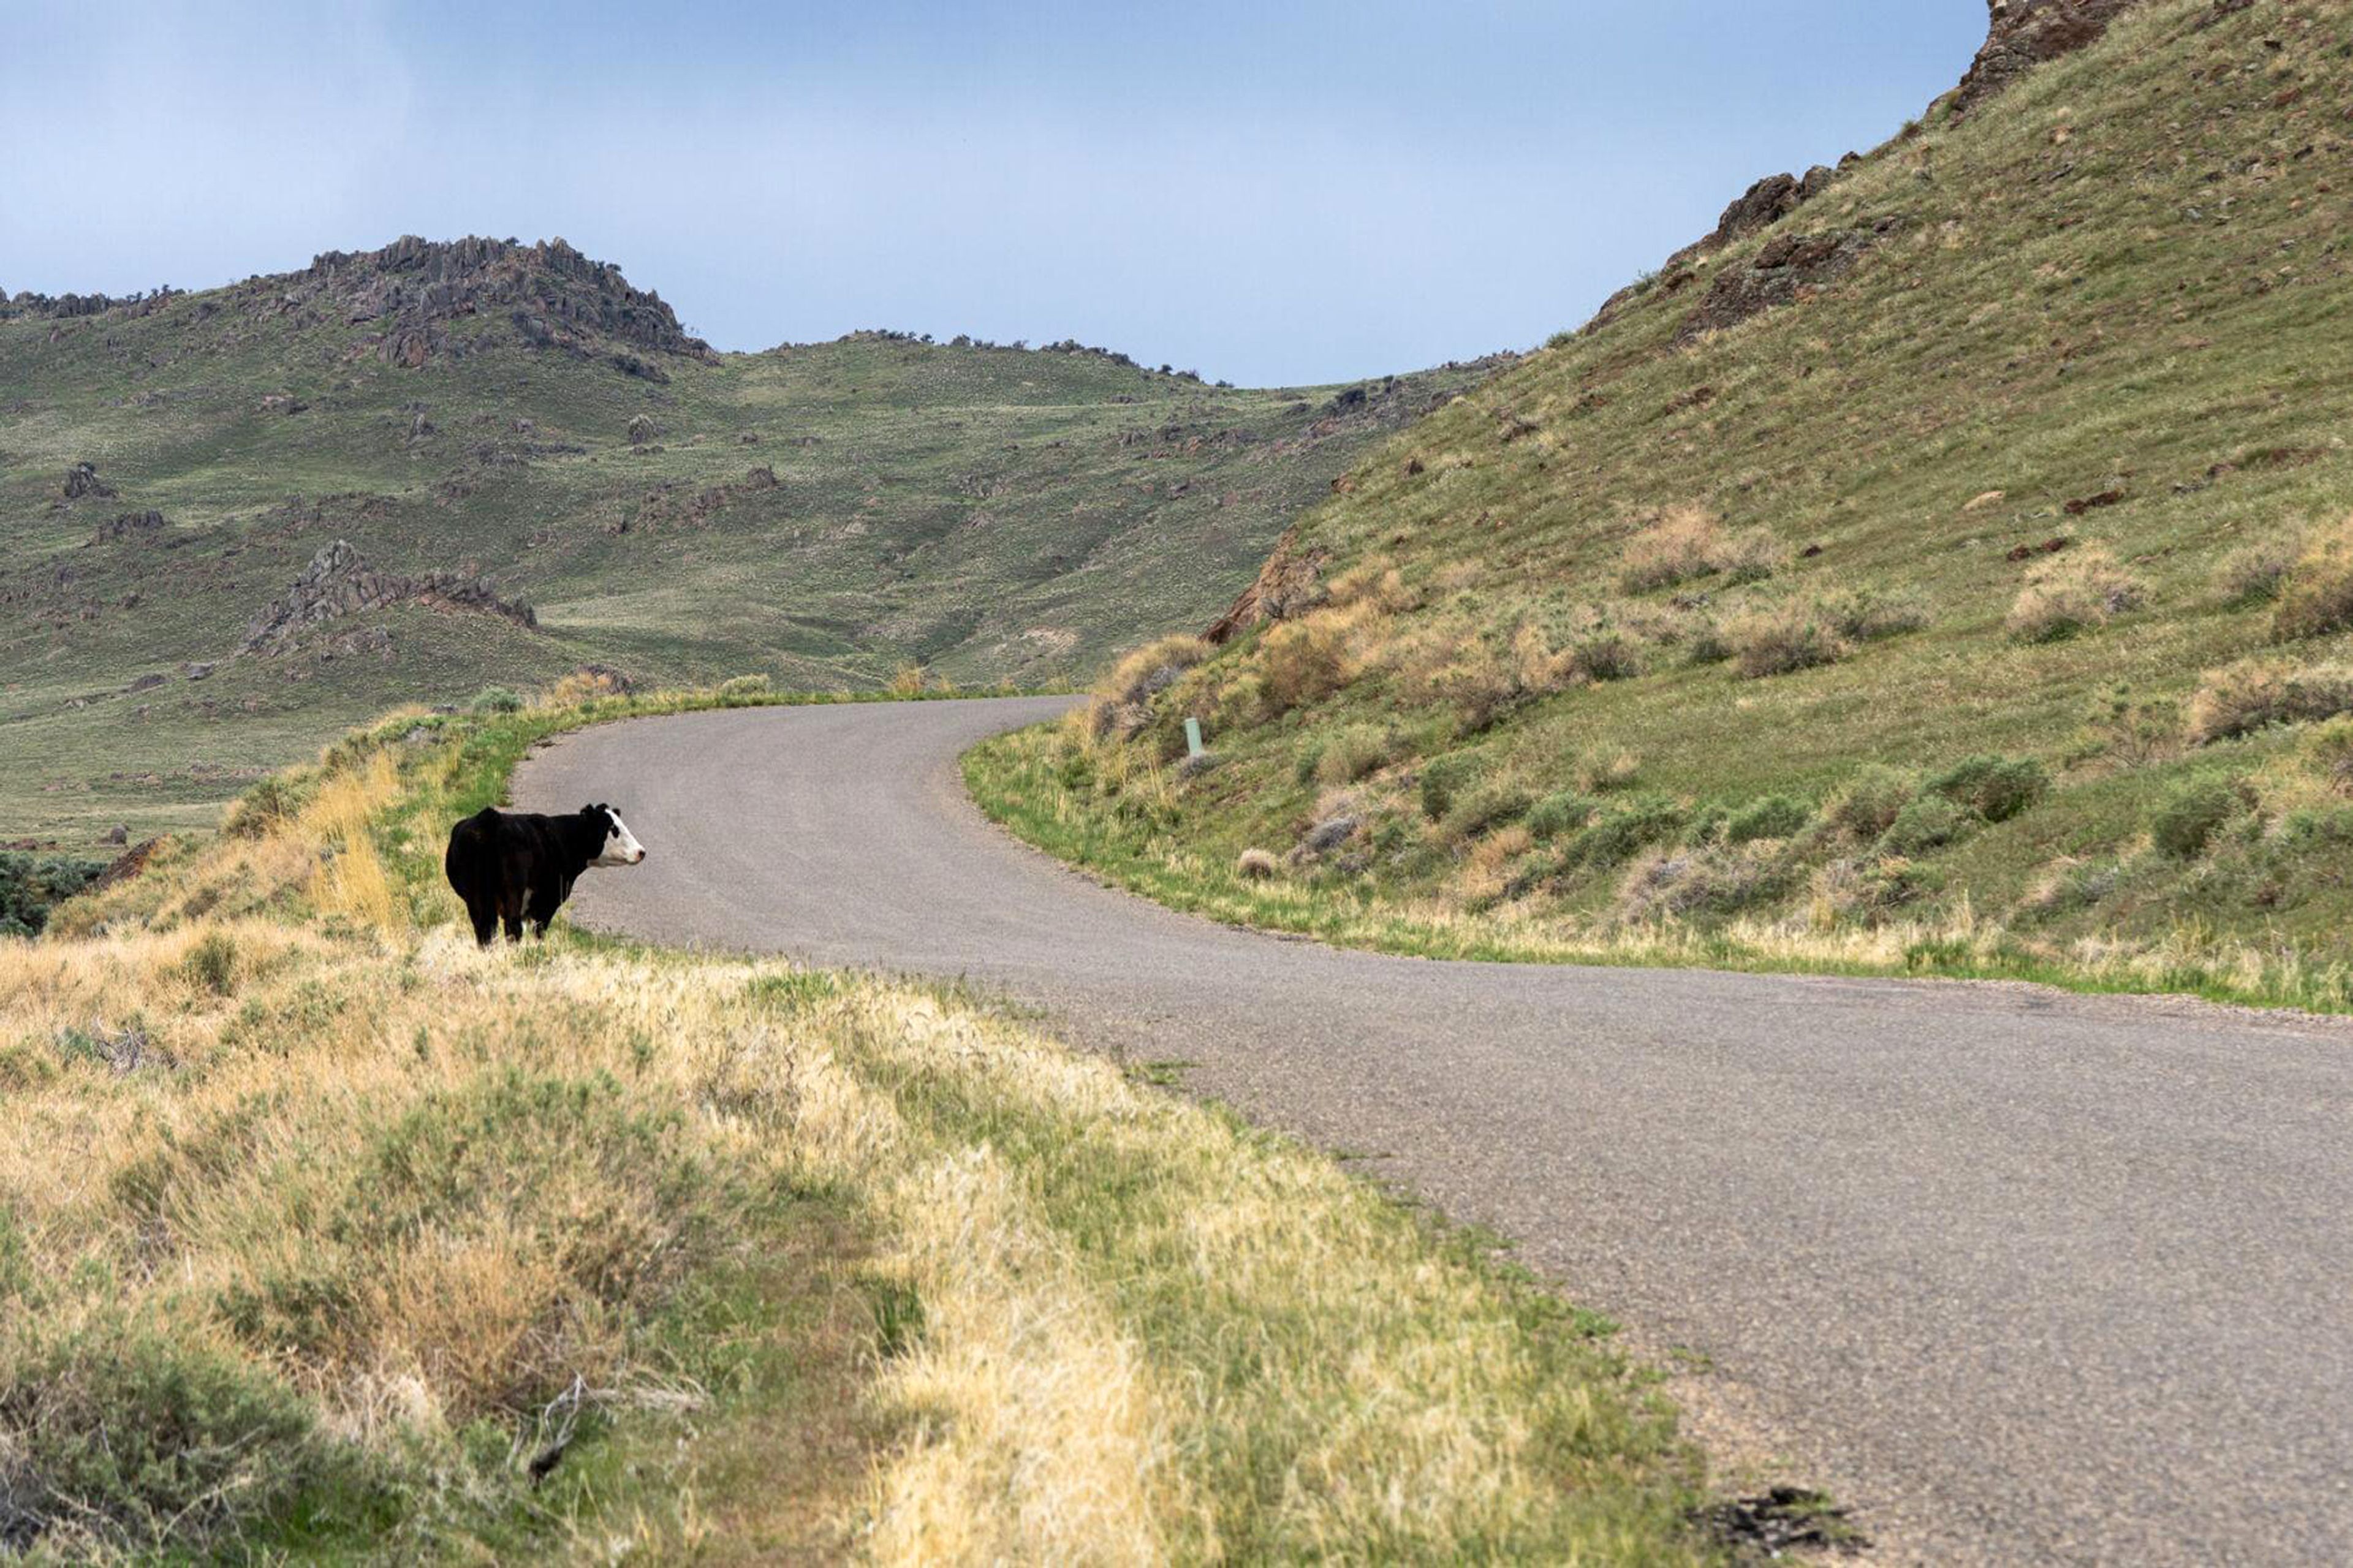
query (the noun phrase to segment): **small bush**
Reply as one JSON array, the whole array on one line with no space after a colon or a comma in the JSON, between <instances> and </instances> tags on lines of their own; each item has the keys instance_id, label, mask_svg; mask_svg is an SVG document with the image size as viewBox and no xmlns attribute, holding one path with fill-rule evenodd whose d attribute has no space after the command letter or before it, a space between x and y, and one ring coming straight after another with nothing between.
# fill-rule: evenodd
<instances>
[{"instance_id":1,"label":"small bush","mask_svg":"<svg viewBox=\"0 0 2353 1568\"><path fill-rule=\"evenodd\" d=\"M2254 542L2226 554L2217 568L2216 578L2223 592L2225 603L2234 605L2249 605L2277 601L2300 553L2295 541L2281 538Z\"/></svg>"},{"instance_id":2,"label":"small bush","mask_svg":"<svg viewBox=\"0 0 2353 1568\"><path fill-rule=\"evenodd\" d=\"M1214 649L1199 637L1180 635L1164 637L1124 656L1097 687L1096 694L1114 706L1144 703L1173 685L1187 671L1205 661Z\"/></svg>"},{"instance_id":3,"label":"small bush","mask_svg":"<svg viewBox=\"0 0 2353 1568\"><path fill-rule=\"evenodd\" d=\"M1813 820L1815 811L1810 803L1790 795L1769 795L1757 800L1732 814L1726 822L1725 831L1727 843L1740 845L1758 840L1788 838L1804 830Z\"/></svg>"},{"instance_id":4,"label":"small bush","mask_svg":"<svg viewBox=\"0 0 2353 1568\"><path fill-rule=\"evenodd\" d=\"M1865 586L1841 591L1822 601L1821 613L1842 637L1856 642L1875 641L1923 629L1930 620L1926 605L1919 598L1907 593L1891 592Z\"/></svg>"},{"instance_id":5,"label":"small bush","mask_svg":"<svg viewBox=\"0 0 2353 1568\"><path fill-rule=\"evenodd\" d=\"M1 1476L14 1529L63 1525L116 1550L174 1550L226 1541L285 1508L303 1491L359 1480L358 1452L318 1432L309 1406L291 1388L224 1353L170 1339L156 1331L113 1323L94 1325L0 1366L0 1428L13 1439Z\"/></svg>"},{"instance_id":6,"label":"small bush","mask_svg":"<svg viewBox=\"0 0 2353 1568\"><path fill-rule=\"evenodd\" d=\"M1276 626L1265 637L1261 658L1266 704L1275 716L1323 700L1345 687L1353 676L1350 647L1358 623L1348 612L1326 610Z\"/></svg>"},{"instance_id":7,"label":"small bush","mask_svg":"<svg viewBox=\"0 0 2353 1568\"><path fill-rule=\"evenodd\" d=\"M1706 510L1693 506L1670 509L1655 522L1630 540L1622 551L1619 582L1624 593L1638 594L1669 586L1717 572L1724 542L1721 526Z\"/></svg>"},{"instance_id":8,"label":"small bush","mask_svg":"<svg viewBox=\"0 0 2353 1568\"><path fill-rule=\"evenodd\" d=\"M2334 526L2315 531L2306 537L2279 587L2273 624L2274 637L2280 640L2290 640L2339 630L2353 624L2353 516Z\"/></svg>"},{"instance_id":9,"label":"small bush","mask_svg":"<svg viewBox=\"0 0 2353 1568\"><path fill-rule=\"evenodd\" d=\"M2162 853L2176 859L2191 860L2203 854L2216 833L2242 805L2237 791L2227 782L2202 779L2176 787L2158 806L2151 824L2152 839Z\"/></svg>"},{"instance_id":10,"label":"small bush","mask_svg":"<svg viewBox=\"0 0 2353 1568\"><path fill-rule=\"evenodd\" d=\"M1629 789L1638 781L1642 762L1639 754L1630 751L1620 751L1588 755L1575 767L1575 776L1580 788L1589 794L1600 794Z\"/></svg>"},{"instance_id":11,"label":"small bush","mask_svg":"<svg viewBox=\"0 0 2353 1568\"><path fill-rule=\"evenodd\" d=\"M728 679L717 688L717 694L723 700L737 700L765 698L773 692L773 682L768 675L762 673L751 673Z\"/></svg>"},{"instance_id":12,"label":"small bush","mask_svg":"<svg viewBox=\"0 0 2353 1568\"><path fill-rule=\"evenodd\" d=\"M1419 801L1424 816L1432 823L1444 819L1451 810L1456 793L1467 780L1470 767L1469 759L1458 756L1435 759L1426 765L1419 780Z\"/></svg>"},{"instance_id":13,"label":"small bush","mask_svg":"<svg viewBox=\"0 0 2353 1568\"><path fill-rule=\"evenodd\" d=\"M1599 803L1576 791L1563 791L1545 797L1531 807L1523 823L1535 838L1548 840L1580 830L1589 823L1599 807Z\"/></svg>"},{"instance_id":14,"label":"small bush","mask_svg":"<svg viewBox=\"0 0 2353 1568\"><path fill-rule=\"evenodd\" d=\"M1672 840L1683 832L1689 814L1676 800L1662 795L1636 795L1609 809L1572 839L1564 850L1563 864L1604 868L1620 864L1646 847Z\"/></svg>"},{"instance_id":15,"label":"small bush","mask_svg":"<svg viewBox=\"0 0 2353 1568\"><path fill-rule=\"evenodd\" d=\"M2144 584L2118 565L2105 547L2087 543L2031 574L2012 605L2005 624L2011 637L2028 643L2053 642L2104 626L2113 616L2139 608L2147 600Z\"/></svg>"},{"instance_id":16,"label":"small bush","mask_svg":"<svg viewBox=\"0 0 2353 1568\"><path fill-rule=\"evenodd\" d=\"M1606 682L1635 678L1641 672L1638 647L1630 637L1612 628L1602 628L1579 638L1569 654L1574 670L1593 682Z\"/></svg>"},{"instance_id":17,"label":"small bush","mask_svg":"<svg viewBox=\"0 0 2353 1568\"><path fill-rule=\"evenodd\" d=\"M1847 656L1850 647L1827 620L1810 607L1793 604L1745 615L1727 628L1726 635L1735 654L1738 674L1746 679L1760 679L1831 664Z\"/></svg>"},{"instance_id":18,"label":"small bush","mask_svg":"<svg viewBox=\"0 0 2353 1568\"><path fill-rule=\"evenodd\" d=\"M1887 832L1916 792L1911 779L1904 773L1878 763L1863 767L1831 803L1827 814L1830 820L1862 842L1873 841Z\"/></svg>"},{"instance_id":19,"label":"small bush","mask_svg":"<svg viewBox=\"0 0 2353 1568\"><path fill-rule=\"evenodd\" d=\"M2335 793L2353 795L2353 720L2338 715L2318 727L2306 743L2306 753L2314 769Z\"/></svg>"},{"instance_id":20,"label":"small bush","mask_svg":"<svg viewBox=\"0 0 2353 1568\"><path fill-rule=\"evenodd\" d=\"M237 964L237 952L236 941L226 932L216 930L208 931L190 948L182 962L181 972L194 986L216 995L227 996L235 990Z\"/></svg>"},{"instance_id":21,"label":"small bush","mask_svg":"<svg viewBox=\"0 0 2353 1568\"><path fill-rule=\"evenodd\" d=\"M1692 665L1704 667L1725 662L1733 657L1733 647L1722 627L1713 621L1702 621L1691 631L1687 646L1687 656Z\"/></svg>"},{"instance_id":22,"label":"small bush","mask_svg":"<svg viewBox=\"0 0 2353 1568\"><path fill-rule=\"evenodd\" d=\"M2210 673L2188 706L2187 738L2194 744L2206 744L2281 723L2313 722L2353 710L2353 669L2333 665L2296 669L2249 660Z\"/></svg>"},{"instance_id":23,"label":"small bush","mask_svg":"<svg viewBox=\"0 0 2353 1568\"><path fill-rule=\"evenodd\" d=\"M1274 877L1279 868L1279 862L1274 855L1261 848L1244 849L1237 858L1237 872L1246 880L1267 880Z\"/></svg>"},{"instance_id":24,"label":"small bush","mask_svg":"<svg viewBox=\"0 0 2353 1568\"><path fill-rule=\"evenodd\" d=\"M259 781L233 804L224 818L222 831L230 837L254 839L265 837L293 820L301 806L298 793L281 777L274 776Z\"/></svg>"},{"instance_id":25,"label":"small bush","mask_svg":"<svg viewBox=\"0 0 2353 1568\"><path fill-rule=\"evenodd\" d=\"M1879 841L1880 853L1914 859L1957 841L1968 834L1977 819L1970 812L1943 795L1925 794L1905 804Z\"/></svg>"},{"instance_id":26,"label":"small bush","mask_svg":"<svg viewBox=\"0 0 2353 1568\"><path fill-rule=\"evenodd\" d=\"M1640 594L1672 586L1698 577L1723 574L1735 584L1761 581L1772 576L1787 563L1788 548L1765 529L1751 529L1727 537L1715 516L1695 506L1671 509L1628 542L1622 551L1619 582L1624 593Z\"/></svg>"},{"instance_id":27,"label":"small bush","mask_svg":"<svg viewBox=\"0 0 2353 1568\"><path fill-rule=\"evenodd\" d=\"M105 862L52 856L38 857L22 851L0 851L0 937L37 935L45 928L50 909L80 892L105 869Z\"/></svg>"},{"instance_id":28,"label":"small bush","mask_svg":"<svg viewBox=\"0 0 2353 1568\"><path fill-rule=\"evenodd\" d=\"M1313 776L1324 784L1337 785L1354 783L1379 770L1388 763L1394 752L1394 737L1387 731L1374 724L1346 725L1330 736L1318 753Z\"/></svg>"},{"instance_id":29,"label":"small bush","mask_svg":"<svg viewBox=\"0 0 2353 1568\"><path fill-rule=\"evenodd\" d=\"M474 712L487 714L506 714L519 711L524 705L522 698L510 687L491 686L480 689L470 700L468 707Z\"/></svg>"},{"instance_id":30,"label":"small bush","mask_svg":"<svg viewBox=\"0 0 2353 1568\"><path fill-rule=\"evenodd\" d=\"M2031 759L2009 759L1995 755L1978 755L1968 758L1927 782L1926 790L1955 802L1990 824L2009 821L2040 801L2050 786L2049 775L2042 763Z\"/></svg>"},{"instance_id":31,"label":"small bush","mask_svg":"<svg viewBox=\"0 0 2353 1568\"><path fill-rule=\"evenodd\" d=\"M1728 539L1715 559L1719 569L1735 584L1760 582L1771 578L1788 563L1788 548L1768 531L1760 528L1746 530Z\"/></svg>"},{"instance_id":32,"label":"small bush","mask_svg":"<svg viewBox=\"0 0 2353 1568\"><path fill-rule=\"evenodd\" d=\"M1620 920L1647 924L1669 918L1719 916L1734 913L1787 891L1790 874L1769 856L1752 849L1719 847L1697 849L1661 850L1636 863L1620 888L1616 905Z\"/></svg>"},{"instance_id":33,"label":"small bush","mask_svg":"<svg viewBox=\"0 0 2353 1568\"><path fill-rule=\"evenodd\" d=\"M1517 819L1528 810L1533 803L1525 792L1503 784L1491 782L1463 795L1445 816L1444 827L1448 836L1458 840L1474 837L1496 826Z\"/></svg>"}]
</instances>

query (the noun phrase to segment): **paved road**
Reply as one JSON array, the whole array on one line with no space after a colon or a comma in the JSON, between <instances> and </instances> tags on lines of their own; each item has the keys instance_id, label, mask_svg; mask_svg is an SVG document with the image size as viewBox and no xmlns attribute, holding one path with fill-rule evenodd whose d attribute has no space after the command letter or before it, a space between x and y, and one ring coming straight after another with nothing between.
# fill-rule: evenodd
<instances>
[{"instance_id":1,"label":"paved road","mask_svg":"<svg viewBox=\"0 0 2353 1568\"><path fill-rule=\"evenodd\" d=\"M2333 1025L2004 987L1434 963L1345 952L1219 927L1095 886L999 834L965 800L954 759L985 735L1058 711L1058 699L723 711L605 727L567 738L527 763L517 799L545 810L612 800L650 850L645 867L584 878L574 912L588 924L681 942L983 980L1048 1007L1074 1038L1141 1059L1197 1062L1196 1086L1330 1146L1370 1153L1456 1215L1494 1224L1582 1301L1624 1318L1649 1342L1700 1349L1784 1445L1836 1482L1894 1555L1943 1562L2353 1563L2353 1037Z\"/></svg>"}]
</instances>

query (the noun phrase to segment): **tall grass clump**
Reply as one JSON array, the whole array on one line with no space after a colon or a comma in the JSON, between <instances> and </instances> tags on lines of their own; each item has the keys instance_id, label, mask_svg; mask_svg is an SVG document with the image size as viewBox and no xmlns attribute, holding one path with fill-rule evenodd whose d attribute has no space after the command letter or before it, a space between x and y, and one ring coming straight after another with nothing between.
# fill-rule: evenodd
<instances>
[{"instance_id":1,"label":"tall grass clump","mask_svg":"<svg viewBox=\"0 0 2353 1568\"><path fill-rule=\"evenodd\" d=\"M2147 588L2138 578L2120 566L2104 545L2087 542L2030 574L2005 619L2006 629L2014 639L2029 643L2054 642L2105 626L2115 616L2138 609L2146 603Z\"/></svg>"},{"instance_id":2,"label":"tall grass clump","mask_svg":"<svg viewBox=\"0 0 2353 1568\"><path fill-rule=\"evenodd\" d=\"M2317 636L2353 626L2353 516L2334 524L2316 529L2306 535L2279 584L2273 619L2274 637L2282 641Z\"/></svg>"},{"instance_id":3,"label":"tall grass clump","mask_svg":"<svg viewBox=\"0 0 2353 1568\"><path fill-rule=\"evenodd\" d=\"M2208 674L2188 703L2185 734L2191 743L2201 745L2253 732L2275 724L2312 722L2353 711L2353 668L2333 664L2298 668L2263 660L2243 660Z\"/></svg>"},{"instance_id":4,"label":"tall grass clump","mask_svg":"<svg viewBox=\"0 0 2353 1568\"><path fill-rule=\"evenodd\" d=\"M1725 634L1740 677L1751 679L1792 673L1837 662L1845 658L1852 648L1829 619L1811 605L1790 603L1746 614L1728 625Z\"/></svg>"}]
</instances>

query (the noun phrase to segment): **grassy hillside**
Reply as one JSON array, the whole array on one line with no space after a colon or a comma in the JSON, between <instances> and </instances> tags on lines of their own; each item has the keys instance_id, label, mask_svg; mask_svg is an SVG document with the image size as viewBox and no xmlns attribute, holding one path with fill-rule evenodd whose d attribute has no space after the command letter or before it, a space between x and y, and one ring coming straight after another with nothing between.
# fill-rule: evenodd
<instances>
[{"instance_id":1,"label":"grassy hillside","mask_svg":"<svg viewBox=\"0 0 2353 1568\"><path fill-rule=\"evenodd\" d=\"M144 832L206 821L217 802L348 726L398 702L457 703L489 683L532 685L587 664L656 684L763 671L798 688L874 688L911 665L936 682L1048 684L1084 669L1135 632L1202 623L1247 582L1286 521L1378 437L1481 376L1472 366L1349 387L1242 392L1071 346L1035 351L872 334L755 354L715 355L682 333L662 302L564 247L406 241L370 256L327 256L305 272L144 300L0 301L0 838L79 852L117 824ZM343 609L254 641L270 609L337 541L352 546L292 610Z\"/></svg>"},{"instance_id":2,"label":"grassy hillside","mask_svg":"<svg viewBox=\"0 0 2353 1568\"><path fill-rule=\"evenodd\" d=\"M760 1561L855 1554L881 1562L1525 1559L1672 1564L1725 1555L1693 1521L1701 1472L1645 1374L1609 1349L1607 1327L1318 1157L1060 1047L972 998L848 975L633 949L578 938L478 952L437 869L439 826L492 797L533 740L581 722L712 701L666 695L462 716L398 713L250 795L220 838L159 846L142 874L64 906L42 940L0 939L0 1084L12 1131L0 1153L0 1544L40 1558Z\"/></svg>"},{"instance_id":3,"label":"grassy hillside","mask_svg":"<svg viewBox=\"0 0 2353 1568\"><path fill-rule=\"evenodd\" d=\"M1025 831L1170 895L1233 912L1404 943L1528 952L1672 952L1964 970L2104 967L2122 980L2346 1002L2352 914L2353 691L2353 355L2347 354L2353 27L2337 5L2144 0L2096 41L1968 106L1950 97L1874 153L1806 181L1811 197L1718 250L1688 252L1555 344L1382 447L1292 531L1219 654L1172 643L1125 666L1083 727L1000 746L975 775ZM1206 721L1216 765L1176 774L1185 716Z\"/></svg>"}]
</instances>

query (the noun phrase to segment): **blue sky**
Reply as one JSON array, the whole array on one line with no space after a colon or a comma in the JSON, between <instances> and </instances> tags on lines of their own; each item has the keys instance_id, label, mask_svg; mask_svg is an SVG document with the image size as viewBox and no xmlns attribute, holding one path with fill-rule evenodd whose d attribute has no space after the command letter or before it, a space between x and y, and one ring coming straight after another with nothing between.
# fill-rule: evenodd
<instances>
[{"instance_id":1,"label":"blue sky","mask_svg":"<svg viewBox=\"0 0 2353 1568\"><path fill-rule=\"evenodd\" d=\"M1981 0L1497 0L951 4L182 4L0 0L14 58L0 77L0 289L49 291L205 286L304 265L316 250L371 248L404 233L564 237L664 295L689 326L725 349L753 349L870 326L1042 342L1072 337L1251 385L1335 381L1537 342L1697 233L1753 178L1874 145L1958 79L1985 28Z\"/></svg>"}]
</instances>

